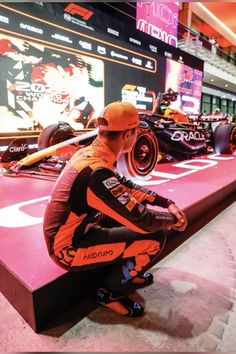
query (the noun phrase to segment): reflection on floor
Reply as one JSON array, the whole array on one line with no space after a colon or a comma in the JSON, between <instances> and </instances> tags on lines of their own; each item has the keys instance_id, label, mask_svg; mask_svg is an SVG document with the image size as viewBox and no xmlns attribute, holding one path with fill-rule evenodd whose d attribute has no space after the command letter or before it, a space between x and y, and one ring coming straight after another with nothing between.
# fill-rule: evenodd
<instances>
[{"instance_id":1,"label":"reflection on floor","mask_svg":"<svg viewBox=\"0 0 236 354\"><path fill-rule=\"evenodd\" d=\"M236 325L236 225L235 217L236 207L236 201L200 230L152 269L155 279L155 283L149 287L134 293L133 297L145 304L146 312L145 316L140 319L130 319L121 317L101 308L97 308L80 322L76 316L76 308L63 318L61 324L56 326L49 330L36 334L1 294L0 299L0 347L1 351L51 351L64 352L68 351L85 352L93 352L97 351L106 352L156 352L213 351L226 352L235 351L236 345L235 329Z\"/></svg>"}]
</instances>

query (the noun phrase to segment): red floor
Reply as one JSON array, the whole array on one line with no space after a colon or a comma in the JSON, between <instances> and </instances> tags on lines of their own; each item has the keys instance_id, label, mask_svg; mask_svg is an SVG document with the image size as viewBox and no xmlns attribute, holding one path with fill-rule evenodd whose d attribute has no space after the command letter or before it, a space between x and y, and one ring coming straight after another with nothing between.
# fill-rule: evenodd
<instances>
[{"instance_id":1,"label":"red floor","mask_svg":"<svg viewBox=\"0 0 236 354\"><path fill-rule=\"evenodd\" d=\"M8 267L32 289L37 288L57 277L65 272L52 262L48 255L44 241L42 231L42 219L48 196L55 182L23 177L10 177L0 176L1 190L0 228L1 232L0 260ZM234 182L236 178L236 155L232 157L227 156L223 157L215 156L214 154L183 162L163 164L158 165L151 178L147 181L139 181L139 183L158 192L160 194L173 200L182 208L186 208L200 200L207 197L213 193Z\"/></svg>"},{"instance_id":2,"label":"red floor","mask_svg":"<svg viewBox=\"0 0 236 354\"><path fill-rule=\"evenodd\" d=\"M1 234L0 265L4 271L4 278L9 273L10 279L15 279L31 294L58 279L65 271L55 265L48 255L42 232L42 219L49 194L55 182L23 177L8 177L0 175L1 196L0 203L0 230ZM199 208L208 204L210 199L214 196L213 202L216 203L224 197L225 192L227 196L236 191L236 156L218 156L212 154L183 162L163 164L158 164L156 169L148 180L138 182L175 201L180 207L185 209L191 216L200 212ZM8 285L2 282L2 291L8 299ZM14 295L9 293L10 301L14 306ZM21 314L20 309L16 307Z\"/></svg>"}]
</instances>

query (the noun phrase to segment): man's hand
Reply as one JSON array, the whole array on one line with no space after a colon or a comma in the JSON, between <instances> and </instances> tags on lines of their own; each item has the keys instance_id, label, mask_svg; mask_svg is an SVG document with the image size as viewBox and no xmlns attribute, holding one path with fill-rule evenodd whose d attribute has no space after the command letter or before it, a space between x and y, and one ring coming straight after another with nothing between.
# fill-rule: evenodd
<instances>
[{"instance_id":1,"label":"man's hand","mask_svg":"<svg viewBox=\"0 0 236 354\"><path fill-rule=\"evenodd\" d=\"M169 205L168 210L171 214L175 215L178 220L178 222L171 226L171 229L174 229L180 231L184 231L187 225L187 220L185 215L183 211L180 209L179 209L174 203Z\"/></svg>"}]
</instances>

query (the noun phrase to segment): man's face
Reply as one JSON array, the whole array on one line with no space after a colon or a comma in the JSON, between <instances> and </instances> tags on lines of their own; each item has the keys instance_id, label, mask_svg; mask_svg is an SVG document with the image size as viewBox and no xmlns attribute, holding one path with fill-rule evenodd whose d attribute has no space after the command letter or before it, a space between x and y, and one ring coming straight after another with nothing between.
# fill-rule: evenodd
<instances>
[{"instance_id":1,"label":"man's face","mask_svg":"<svg viewBox=\"0 0 236 354\"><path fill-rule=\"evenodd\" d=\"M130 152L132 149L136 140L137 136L137 128L134 129L130 130L129 130L125 132L124 143L123 148L123 152Z\"/></svg>"}]
</instances>

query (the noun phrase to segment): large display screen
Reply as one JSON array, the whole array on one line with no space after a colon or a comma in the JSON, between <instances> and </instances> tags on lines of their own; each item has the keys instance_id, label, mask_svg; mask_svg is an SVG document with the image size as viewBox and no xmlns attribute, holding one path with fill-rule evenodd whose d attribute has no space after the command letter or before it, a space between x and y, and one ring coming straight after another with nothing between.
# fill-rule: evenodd
<instances>
[{"instance_id":1,"label":"large display screen","mask_svg":"<svg viewBox=\"0 0 236 354\"><path fill-rule=\"evenodd\" d=\"M79 129L85 126L93 115L98 115L104 104L104 62L101 60L84 55L74 54L64 51L60 51L51 47L29 41L11 36L0 34L0 63L2 72L1 75L1 107L4 108L4 119L1 119L0 127L1 131L5 130L28 129L37 127L44 128L59 121L66 121L74 127ZM80 112L84 112L82 116Z\"/></svg>"},{"instance_id":2,"label":"large display screen","mask_svg":"<svg viewBox=\"0 0 236 354\"><path fill-rule=\"evenodd\" d=\"M171 89L179 93L177 101L176 101L171 104L171 108L175 109L180 110L187 114L196 113L200 113L201 103L202 88L202 84L203 72L186 65L182 63L167 59L166 64L166 85L165 90Z\"/></svg>"},{"instance_id":3,"label":"large display screen","mask_svg":"<svg viewBox=\"0 0 236 354\"><path fill-rule=\"evenodd\" d=\"M178 73L182 71L180 63L173 64L162 54L158 54L158 48L152 45L145 47L151 50L144 50L135 36L127 34L129 41L125 42L119 40L118 31L109 27L109 35L103 34L95 30L91 23L96 24L96 15L101 23L101 12L96 13L96 8L86 12L86 5L81 9L81 5L71 3L69 12L67 3L63 4L30 3L4 4L0 3L0 63L1 67L0 78L0 132L18 132L22 130L42 129L51 124L66 120L76 130L94 128L94 121L99 115L105 105L113 101L121 100L131 102L142 112L152 112L156 96L170 86L174 89L180 89L182 106L189 106L189 102L183 96L191 93L185 91L187 83L180 84L178 80ZM193 78L191 84L194 96L198 97L201 93L196 91L197 81L200 89L200 78L198 71L190 68L193 72ZM168 14L164 10L161 12L164 17ZM169 83L170 74L174 82ZM145 38L150 36L142 33ZM179 53L179 49L173 48ZM165 82L167 73L167 84Z\"/></svg>"},{"instance_id":4,"label":"large display screen","mask_svg":"<svg viewBox=\"0 0 236 354\"><path fill-rule=\"evenodd\" d=\"M94 120L100 113L105 105L116 100L130 101L139 109L143 111L151 111L157 93L162 89L164 82L165 60L142 50L138 51L133 47L97 33L90 35L72 30L18 11L12 10L7 6L1 6L0 40L0 63L1 67L0 84L1 95L0 100L1 111L0 126L0 131L12 132L27 129L44 128L49 125L63 120L69 123L76 129L92 128Z\"/></svg>"},{"instance_id":5,"label":"large display screen","mask_svg":"<svg viewBox=\"0 0 236 354\"><path fill-rule=\"evenodd\" d=\"M138 29L164 42L177 47L177 38L178 16L178 4L174 2L169 2L165 3L153 1L148 2L137 2L136 23L137 29Z\"/></svg>"}]
</instances>

